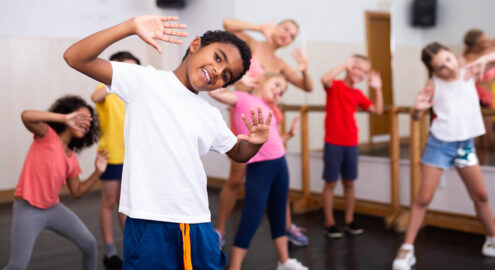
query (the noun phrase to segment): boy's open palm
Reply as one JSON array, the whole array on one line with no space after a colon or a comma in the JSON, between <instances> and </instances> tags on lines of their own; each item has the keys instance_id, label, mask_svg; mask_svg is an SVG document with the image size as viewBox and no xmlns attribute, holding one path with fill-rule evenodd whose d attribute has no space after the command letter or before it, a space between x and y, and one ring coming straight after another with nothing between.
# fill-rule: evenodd
<instances>
[{"instance_id":1,"label":"boy's open palm","mask_svg":"<svg viewBox=\"0 0 495 270\"><path fill-rule=\"evenodd\" d=\"M144 41L149 44L153 47L160 53L163 51L157 40L161 40L167 42L177 44L182 44L182 40L177 39L173 36L180 37L184 37L189 36L187 32L180 31L174 29L185 29L187 25L183 24L175 23L179 18L175 16L165 16L146 15L142 16L135 17L135 33Z\"/></svg>"},{"instance_id":2,"label":"boy's open palm","mask_svg":"<svg viewBox=\"0 0 495 270\"><path fill-rule=\"evenodd\" d=\"M249 135L240 134L236 137L240 140L244 140L252 144L259 145L264 143L268 140L269 136L269 130L273 112L270 111L266 120L264 122L262 111L260 107L258 107L258 115L256 116L255 110L251 107L251 114L252 124L244 114L241 115L242 119L249 131Z\"/></svg>"},{"instance_id":3,"label":"boy's open palm","mask_svg":"<svg viewBox=\"0 0 495 270\"><path fill-rule=\"evenodd\" d=\"M372 70L369 75L369 86L377 90L381 90L382 88L382 82L380 73L376 71Z\"/></svg>"}]
</instances>

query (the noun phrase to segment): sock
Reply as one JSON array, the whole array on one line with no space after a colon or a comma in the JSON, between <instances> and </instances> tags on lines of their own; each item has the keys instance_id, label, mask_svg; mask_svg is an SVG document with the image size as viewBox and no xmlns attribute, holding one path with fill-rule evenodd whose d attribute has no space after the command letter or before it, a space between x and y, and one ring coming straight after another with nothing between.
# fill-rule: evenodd
<instances>
[{"instance_id":1,"label":"sock","mask_svg":"<svg viewBox=\"0 0 495 270\"><path fill-rule=\"evenodd\" d=\"M114 243L107 243L109 244L105 244L105 256L107 257L111 257L117 255L117 253L116 248Z\"/></svg>"},{"instance_id":2,"label":"sock","mask_svg":"<svg viewBox=\"0 0 495 270\"><path fill-rule=\"evenodd\" d=\"M495 243L495 236L488 236L487 234L486 239L486 241L489 241L491 243Z\"/></svg>"},{"instance_id":3,"label":"sock","mask_svg":"<svg viewBox=\"0 0 495 270\"><path fill-rule=\"evenodd\" d=\"M414 250L414 246L411 244L402 244L401 249L409 250L413 252Z\"/></svg>"}]
</instances>

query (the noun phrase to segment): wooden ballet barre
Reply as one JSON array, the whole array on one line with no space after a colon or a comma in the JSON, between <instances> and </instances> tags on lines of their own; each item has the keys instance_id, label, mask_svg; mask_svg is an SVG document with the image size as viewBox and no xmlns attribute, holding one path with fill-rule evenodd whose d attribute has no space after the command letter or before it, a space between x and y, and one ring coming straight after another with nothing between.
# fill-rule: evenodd
<instances>
[{"instance_id":1,"label":"wooden ballet barre","mask_svg":"<svg viewBox=\"0 0 495 270\"><path fill-rule=\"evenodd\" d=\"M326 112L325 106L317 105L296 105L280 104L279 107L284 114L289 111L300 113L301 125L301 156L302 176L301 174L302 188L301 195L294 204L294 213L304 213L312 210L322 208L321 200L315 200L314 196L311 196L310 177L309 137L308 116L309 112ZM392 226L401 213L400 200L400 144L398 114L409 114L411 107L401 107L388 105L384 107L384 112L390 116L390 183L391 187L390 192L390 203L383 215L385 218L385 223L388 228ZM284 126L284 121L281 126ZM359 112L366 112L361 110Z\"/></svg>"}]
</instances>

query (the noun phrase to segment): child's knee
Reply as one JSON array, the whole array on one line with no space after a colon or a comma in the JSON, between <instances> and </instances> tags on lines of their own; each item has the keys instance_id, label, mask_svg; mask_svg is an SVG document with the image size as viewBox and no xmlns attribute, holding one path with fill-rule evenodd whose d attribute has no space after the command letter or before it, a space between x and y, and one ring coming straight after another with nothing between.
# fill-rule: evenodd
<instances>
[{"instance_id":1,"label":"child's knee","mask_svg":"<svg viewBox=\"0 0 495 270\"><path fill-rule=\"evenodd\" d=\"M324 189L333 191L335 189L337 182L338 181L325 181L324 188Z\"/></svg>"}]
</instances>

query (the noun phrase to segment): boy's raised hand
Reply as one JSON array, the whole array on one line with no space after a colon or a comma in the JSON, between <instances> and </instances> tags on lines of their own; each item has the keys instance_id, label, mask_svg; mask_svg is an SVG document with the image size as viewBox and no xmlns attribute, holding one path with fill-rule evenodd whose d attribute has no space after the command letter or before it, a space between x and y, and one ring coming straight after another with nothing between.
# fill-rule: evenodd
<instances>
[{"instance_id":1,"label":"boy's raised hand","mask_svg":"<svg viewBox=\"0 0 495 270\"><path fill-rule=\"evenodd\" d=\"M244 140L252 144L259 145L264 143L268 140L269 136L269 129L272 117L273 112L270 111L265 122L263 118L262 109L258 106L258 115L256 115L254 108L251 108L251 114L252 124L244 114L241 115L242 119L249 131L249 135L240 134L236 137L240 140Z\"/></svg>"},{"instance_id":2,"label":"boy's raised hand","mask_svg":"<svg viewBox=\"0 0 495 270\"><path fill-rule=\"evenodd\" d=\"M182 44L182 40L175 38L174 36L180 37L184 37L189 36L187 32L180 31L174 29L185 29L187 25L183 24L175 23L179 18L175 16L165 16L145 15L134 18L135 29L135 33L144 41L149 44L153 47L160 53L162 52L162 48L156 40L160 40L171 43L178 44Z\"/></svg>"},{"instance_id":3,"label":"boy's raised hand","mask_svg":"<svg viewBox=\"0 0 495 270\"><path fill-rule=\"evenodd\" d=\"M381 90L382 88L382 82L380 73L374 70L372 70L369 75L369 86L377 90Z\"/></svg>"}]
</instances>

